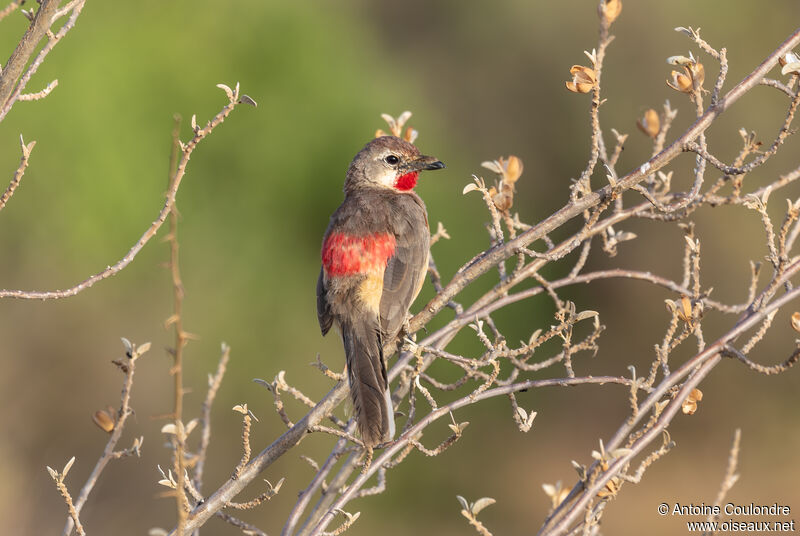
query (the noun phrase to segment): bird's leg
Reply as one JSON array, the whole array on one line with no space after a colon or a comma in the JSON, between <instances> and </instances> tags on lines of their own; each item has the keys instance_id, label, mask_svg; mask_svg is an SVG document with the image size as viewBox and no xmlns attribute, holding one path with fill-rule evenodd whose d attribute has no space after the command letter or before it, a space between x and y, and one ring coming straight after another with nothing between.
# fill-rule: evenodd
<instances>
[{"instance_id":1,"label":"bird's leg","mask_svg":"<svg viewBox=\"0 0 800 536\"><path fill-rule=\"evenodd\" d=\"M416 334L411 332L410 325L410 321L414 316L409 312L407 312L401 328L406 337L415 342L416 340Z\"/></svg>"},{"instance_id":2,"label":"bird's leg","mask_svg":"<svg viewBox=\"0 0 800 536\"><path fill-rule=\"evenodd\" d=\"M401 333L412 341L416 341L416 332L412 333L411 331L410 322L414 315L408 312L404 321L401 328ZM422 326L420 329L426 334L428 333L426 326Z\"/></svg>"}]
</instances>

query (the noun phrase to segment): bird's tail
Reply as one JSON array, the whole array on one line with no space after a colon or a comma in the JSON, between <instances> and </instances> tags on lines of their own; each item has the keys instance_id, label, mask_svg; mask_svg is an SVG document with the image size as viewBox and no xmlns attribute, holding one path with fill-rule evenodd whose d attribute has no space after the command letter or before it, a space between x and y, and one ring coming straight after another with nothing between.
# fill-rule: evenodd
<instances>
[{"instance_id":1,"label":"bird's tail","mask_svg":"<svg viewBox=\"0 0 800 536\"><path fill-rule=\"evenodd\" d=\"M377 322L371 323L360 319L353 323L339 322L344 344L351 395L358 426L362 439L366 445L371 447L392 439L395 432L395 424L382 347L382 339Z\"/></svg>"}]
</instances>

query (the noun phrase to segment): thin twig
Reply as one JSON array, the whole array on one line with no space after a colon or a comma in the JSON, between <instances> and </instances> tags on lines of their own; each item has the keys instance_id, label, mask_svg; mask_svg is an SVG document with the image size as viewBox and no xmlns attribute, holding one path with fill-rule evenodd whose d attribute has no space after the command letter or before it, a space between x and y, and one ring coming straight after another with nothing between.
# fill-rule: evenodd
<instances>
[{"instance_id":1,"label":"thin twig","mask_svg":"<svg viewBox=\"0 0 800 536\"><path fill-rule=\"evenodd\" d=\"M74 26L85 4L85 0L78 0L70 2L62 9L58 8L59 0L42 0L41 5L31 25L17 47L0 75L0 122L4 119L48 54L56 45ZM56 21L69 13L69 18L54 35L50 28ZM30 63L28 61L38 44L46 35L49 39Z\"/></svg>"},{"instance_id":2,"label":"thin twig","mask_svg":"<svg viewBox=\"0 0 800 536\"><path fill-rule=\"evenodd\" d=\"M73 296L92 286L102 280L115 275L128 266L144 246L148 242L155 236L172 210L178 189L185 174L190 157L197 145L221 123L222 123L239 102L239 92L237 83L236 90L230 92L228 104L202 128L196 131L190 141L183 146L172 186L167 192L164 205L155 220L128 252L125 256L114 264L71 287L63 290L45 291L0 290L0 298L37 299L57 299Z\"/></svg>"},{"instance_id":3,"label":"thin twig","mask_svg":"<svg viewBox=\"0 0 800 536\"><path fill-rule=\"evenodd\" d=\"M736 473L738 462L741 434L741 428L736 428L733 440L729 454L727 468L718 493L714 503L717 506L721 506L727 494L737 481L740 476ZM708 521L719 521L720 514L708 516Z\"/></svg>"},{"instance_id":4,"label":"thin twig","mask_svg":"<svg viewBox=\"0 0 800 536\"><path fill-rule=\"evenodd\" d=\"M110 460L116 459L115 448L120 439L128 417L133 412L130 406L130 400L136 363L139 357L149 350L150 344L146 343L137 347L133 345L127 350L125 361L120 360L118 366L125 374L122 389L120 406L117 412L113 430L101 456L81 490L75 503L75 511L79 514L97 482L100 475ZM62 532L62 536L69 536L74 526L74 519L69 517Z\"/></svg>"},{"instance_id":5,"label":"thin twig","mask_svg":"<svg viewBox=\"0 0 800 536\"><path fill-rule=\"evenodd\" d=\"M169 243L169 259L168 263L173 291L173 312L164 325L173 327L175 341L170 353L174 361L169 371L173 378L173 411L171 417L178 430L182 430L184 389L183 385L183 363L184 349L190 337L183 327L183 304L185 293L180 272L178 232L178 223L179 215L177 206L174 201L170 208L169 223L169 232L165 240ZM175 472L177 483L175 491L178 536L182 536L187 513L185 506L188 501L184 491L186 486L185 458L185 434L178 433L171 436L173 457L173 468ZM172 136L172 145L168 179L168 190L172 190L178 179L178 156L180 152L180 117L175 115Z\"/></svg>"},{"instance_id":6,"label":"thin twig","mask_svg":"<svg viewBox=\"0 0 800 536\"><path fill-rule=\"evenodd\" d=\"M230 347L223 343L222 346L222 354L216 371L214 375L209 377L209 388L203 404L201 420L202 427L201 434L201 443L195 457L196 461L194 473L194 486L201 491L208 447L210 443L211 433L211 409L217 393L223 379L230 356Z\"/></svg>"},{"instance_id":7,"label":"thin twig","mask_svg":"<svg viewBox=\"0 0 800 536\"><path fill-rule=\"evenodd\" d=\"M20 137L20 142L22 153L20 164L17 169L12 180L2 196L0 196L0 211L4 208L9 200L13 195L21 180L28 166L30 155L37 142L33 141L26 145L21 135Z\"/></svg>"}]
</instances>

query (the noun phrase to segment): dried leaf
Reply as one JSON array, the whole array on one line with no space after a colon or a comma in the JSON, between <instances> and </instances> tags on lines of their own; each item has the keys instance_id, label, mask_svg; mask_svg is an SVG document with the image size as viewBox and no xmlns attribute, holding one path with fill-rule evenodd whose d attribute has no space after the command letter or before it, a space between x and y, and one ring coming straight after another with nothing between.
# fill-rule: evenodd
<instances>
[{"instance_id":1,"label":"dried leaf","mask_svg":"<svg viewBox=\"0 0 800 536\"><path fill-rule=\"evenodd\" d=\"M216 86L224 91L229 99L229 100L233 100L233 92L230 87L224 84L217 84Z\"/></svg>"},{"instance_id":2,"label":"dried leaf","mask_svg":"<svg viewBox=\"0 0 800 536\"><path fill-rule=\"evenodd\" d=\"M125 349L127 357L131 357L133 352L133 346L131 342L127 339L121 336L121 340Z\"/></svg>"},{"instance_id":3,"label":"dried leaf","mask_svg":"<svg viewBox=\"0 0 800 536\"><path fill-rule=\"evenodd\" d=\"M62 477L62 479L66 477L69 471L74 463L76 459L74 455L66 464L63 469L61 473Z\"/></svg>"},{"instance_id":4,"label":"dried leaf","mask_svg":"<svg viewBox=\"0 0 800 536\"><path fill-rule=\"evenodd\" d=\"M681 306L682 318L687 321L692 318L692 307L691 300L686 296L681 296Z\"/></svg>"},{"instance_id":5,"label":"dried leaf","mask_svg":"<svg viewBox=\"0 0 800 536\"><path fill-rule=\"evenodd\" d=\"M513 203L513 198L509 195L503 192L492 196L493 202L497 209L502 212L506 211L510 209Z\"/></svg>"},{"instance_id":6,"label":"dried leaf","mask_svg":"<svg viewBox=\"0 0 800 536\"><path fill-rule=\"evenodd\" d=\"M656 137L660 131L660 119L658 113L653 109L647 109L645 112L643 117L637 121L637 127L646 135L652 138Z\"/></svg>"},{"instance_id":7,"label":"dried leaf","mask_svg":"<svg viewBox=\"0 0 800 536\"><path fill-rule=\"evenodd\" d=\"M273 492L277 494L282 486L285 480L285 477L279 480L276 485L273 486L269 481L266 481L269 486L269 489Z\"/></svg>"},{"instance_id":8,"label":"dried leaf","mask_svg":"<svg viewBox=\"0 0 800 536\"><path fill-rule=\"evenodd\" d=\"M542 329L538 329L533 332L529 338L528 343L528 345L532 345L539 337L542 331Z\"/></svg>"},{"instance_id":9,"label":"dried leaf","mask_svg":"<svg viewBox=\"0 0 800 536\"><path fill-rule=\"evenodd\" d=\"M698 388L694 388L686 399L682 404L682 413L689 415L693 415L696 411L698 406L698 402L702 400L704 394Z\"/></svg>"},{"instance_id":10,"label":"dried leaf","mask_svg":"<svg viewBox=\"0 0 800 536\"><path fill-rule=\"evenodd\" d=\"M405 110L407 111L402 112L400 116L397 119L397 124L401 127L405 125L405 124L412 115L411 111Z\"/></svg>"},{"instance_id":11,"label":"dried leaf","mask_svg":"<svg viewBox=\"0 0 800 536\"><path fill-rule=\"evenodd\" d=\"M240 100L239 98L239 103L242 103L247 104L251 106L256 107L258 106L257 102L249 96L245 94L246 95L241 95Z\"/></svg>"},{"instance_id":12,"label":"dried leaf","mask_svg":"<svg viewBox=\"0 0 800 536\"><path fill-rule=\"evenodd\" d=\"M610 452L611 457L615 459L618 458L629 455L629 454L633 453L633 450L628 448L618 448Z\"/></svg>"},{"instance_id":13,"label":"dried leaf","mask_svg":"<svg viewBox=\"0 0 800 536\"><path fill-rule=\"evenodd\" d=\"M95 424L104 431L109 433L113 431L115 424L114 420L106 411L102 410L98 410L93 414L92 419Z\"/></svg>"},{"instance_id":14,"label":"dried leaf","mask_svg":"<svg viewBox=\"0 0 800 536\"><path fill-rule=\"evenodd\" d=\"M478 188L477 184L473 183L469 183L464 187L462 191L462 195L464 195L472 191L474 191L478 189Z\"/></svg>"},{"instance_id":15,"label":"dried leaf","mask_svg":"<svg viewBox=\"0 0 800 536\"><path fill-rule=\"evenodd\" d=\"M573 65L570 70L570 72L573 76L572 80L565 82L566 88L570 91L576 93L588 93L596 86L597 80L595 71L588 67L577 65Z\"/></svg>"},{"instance_id":16,"label":"dried leaf","mask_svg":"<svg viewBox=\"0 0 800 536\"><path fill-rule=\"evenodd\" d=\"M484 497L475 501L472 505L470 509L473 515L477 516L481 510L495 503L496 501L495 499L488 497Z\"/></svg>"},{"instance_id":17,"label":"dried leaf","mask_svg":"<svg viewBox=\"0 0 800 536\"><path fill-rule=\"evenodd\" d=\"M587 310L581 312L576 315L575 316L573 320L576 323L587 318L596 317L600 314L596 311L591 310Z\"/></svg>"},{"instance_id":18,"label":"dried leaf","mask_svg":"<svg viewBox=\"0 0 800 536\"><path fill-rule=\"evenodd\" d=\"M800 62L791 62L793 63L788 63L781 68L781 74L784 75L791 73L796 74L800 74Z\"/></svg>"},{"instance_id":19,"label":"dried leaf","mask_svg":"<svg viewBox=\"0 0 800 536\"><path fill-rule=\"evenodd\" d=\"M601 0L598 9L598 15L605 20L606 24L611 24L617 19L621 12L622 8L622 4L621 0Z\"/></svg>"},{"instance_id":20,"label":"dried leaf","mask_svg":"<svg viewBox=\"0 0 800 536\"><path fill-rule=\"evenodd\" d=\"M178 434L178 429L175 423L170 423L163 425L160 431L167 434L176 435Z\"/></svg>"},{"instance_id":21,"label":"dried leaf","mask_svg":"<svg viewBox=\"0 0 800 536\"><path fill-rule=\"evenodd\" d=\"M502 175L503 171L500 165L497 161L485 161L481 163L481 166L499 175Z\"/></svg>"},{"instance_id":22,"label":"dried leaf","mask_svg":"<svg viewBox=\"0 0 800 536\"><path fill-rule=\"evenodd\" d=\"M389 126L390 130L395 130L396 126L396 121L391 115L384 113L382 115L381 113L381 118L385 121L386 121Z\"/></svg>"},{"instance_id":23,"label":"dried leaf","mask_svg":"<svg viewBox=\"0 0 800 536\"><path fill-rule=\"evenodd\" d=\"M524 167L521 159L513 155L509 155L506 168L506 172L504 175L504 179L508 182L512 184L516 182L522 174Z\"/></svg>"},{"instance_id":24,"label":"dried leaf","mask_svg":"<svg viewBox=\"0 0 800 536\"><path fill-rule=\"evenodd\" d=\"M187 436L191 434L191 432L195 429L199 422L199 418L194 418L187 424L185 429L185 433Z\"/></svg>"},{"instance_id":25,"label":"dried leaf","mask_svg":"<svg viewBox=\"0 0 800 536\"><path fill-rule=\"evenodd\" d=\"M666 63L671 65L682 66L689 65L695 61L693 58L680 55L674 55L676 56L671 56L666 59Z\"/></svg>"},{"instance_id":26,"label":"dried leaf","mask_svg":"<svg viewBox=\"0 0 800 536\"><path fill-rule=\"evenodd\" d=\"M791 325L794 330L800 332L800 312L794 312L791 317Z\"/></svg>"}]
</instances>

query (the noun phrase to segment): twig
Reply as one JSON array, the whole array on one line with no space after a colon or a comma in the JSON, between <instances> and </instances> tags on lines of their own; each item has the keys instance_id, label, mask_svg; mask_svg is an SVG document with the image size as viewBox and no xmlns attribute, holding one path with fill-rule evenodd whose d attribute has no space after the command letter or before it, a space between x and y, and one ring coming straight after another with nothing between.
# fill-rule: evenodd
<instances>
[{"instance_id":1,"label":"twig","mask_svg":"<svg viewBox=\"0 0 800 536\"><path fill-rule=\"evenodd\" d=\"M340 496L311 533L312 535L321 533L332 519L334 511L343 507L354 497L355 493L378 468L389 462L392 457L402 451L407 444L412 444L427 454L432 455L444 447L446 442L434 449L428 449L423 446L415 439L421 431L437 420L460 408L483 400L500 396L505 396L510 393L550 386L570 387L580 385L601 385L610 383L628 385L631 381L627 379L609 376L599 377L558 378L541 380L529 380L506 386L489 389L474 398L468 395L429 413L394 442L389 445L375 460L369 470L359 475Z\"/></svg>"},{"instance_id":2,"label":"twig","mask_svg":"<svg viewBox=\"0 0 800 536\"><path fill-rule=\"evenodd\" d=\"M58 86L58 80L54 78L46 87L39 91L34 93L22 94L18 96L17 100L22 101L33 101L40 100L46 97L51 93L53 89Z\"/></svg>"},{"instance_id":3,"label":"twig","mask_svg":"<svg viewBox=\"0 0 800 536\"><path fill-rule=\"evenodd\" d=\"M70 2L62 9L58 8L59 0L42 0L41 5L31 25L8 61L0 77L0 122L4 119L25 88L30 79L56 44L73 28L85 4L85 0L77 0ZM51 25L68 13L70 17L59 29L54 35L50 29ZM38 44L47 35L48 40L29 65L28 60L35 50Z\"/></svg>"},{"instance_id":4,"label":"twig","mask_svg":"<svg viewBox=\"0 0 800 536\"><path fill-rule=\"evenodd\" d=\"M307 488L300 493L298 500L288 517L285 525L281 532L281 536L287 536L293 533L302 516L309 504L314 493L319 489L326 490L325 479L332 469L336 462L342 454L349 441L343 438L338 441L328 457L322 467L317 469L317 473L309 484ZM355 421L353 420L347 430L351 433L355 430Z\"/></svg>"},{"instance_id":5,"label":"twig","mask_svg":"<svg viewBox=\"0 0 800 536\"><path fill-rule=\"evenodd\" d=\"M267 536L267 534L255 526L222 511L218 511L215 515L227 523L242 530L246 534L256 536Z\"/></svg>"},{"instance_id":6,"label":"twig","mask_svg":"<svg viewBox=\"0 0 800 536\"><path fill-rule=\"evenodd\" d=\"M0 298L37 299L57 299L73 296L90 287L102 280L117 274L129 264L149 241L155 236L172 210L178 189L185 174L190 157L197 145L221 123L222 123L239 102L239 88L237 83L236 89L232 91L226 86L229 102L222 110L203 127L196 130L190 141L183 145L179 162L176 171L173 183L167 193L164 205L155 220L128 252L124 257L111 266L75 285L64 290L44 291L0 290Z\"/></svg>"},{"instance_id":7,"label":"twig","mask_svg":"<svg viewBox=\"0 0 800 536\"><path fill-rule=\"evenodd\" d=\"M685 377L689 376L669 403L660 412L658 417L644 434L640 435L634 443L628 447L626 453L615 460L592 484L584 489L583 483L579 483L561 505L547 519L539 532L542 535L558 535L565 534L569 528L582 514L587 506L608 481L622 470L639 453L651 442L657 438L680 409L683 402L702 379L719 363L723 349L740 334L755 326L768 314L800 296L800 290L794 289L757 312L751 312L715 342L686 362L662 382L640 405L639 417L625 421L605 447L610 450L618 448L628 435L636 422ZM799 265L795 265L793 271L797 272ZM571 500L579 494L578 500Z\"/></svg>"},{"instance_id":8,"label":"twig","mask_svg":"<svg viewBox=\"0 0 800 536\"><path fill-rule=\"evenodd\" d=\"M81 536L85 536L86 534L79 518L79 513L74 506L72 498L64 482L64 479L75 460L74 455L67 463L61 472L58 472L48 466L47 469L55 483L61 495L67 506L70 517L69 519L73 522L77 532Z\"/></svg>"},{"instance_id":9,"label":"twig","mask_svg":"<svg viewBox=\"0 0 800 536\"><path fill-rule=\"evenodd\" d=\"M12 2L0 11L0 20L4 19L7 16L23 4L25 0L12 0Z\"/></svg>"},{"instance_id":10,"label":"twig","mask_svg":"<svg viewBox=\"0 0 800 536\"><path fill-rule=\"evenodd\" d=\"M608 185L569 203L541 222L522 233L518 237L488 251L478 260L457 274L449 284L427 304L423 310L410 321L410 330L415 331L425 324L471 281L487 271L497 263L524 247L544 237L556 228L594 206L611 195L613 188ZM798 28L754 70L719 100L716 106L710 108L675 141L640 167L621 178L615 187L621 190L627 189L644 180L647 174L656 172L679 154L686 143L692 141L708 128L717 117L757 84L776 63L778 59L800 43L800 28Z\"/></svg>"},{"instance_id":11,"label":"twig","mask_svg":"<svg viewBox=\"0 0 800 536\"><path fill-rule=\"evenodd\" d=\"M6 107L15 85L22 74L25 66L39 43L49 30L52 23L52 19L58 9L59 0L42 0L39 8L34 19L9 59L4 65L0 81L0 121L6 114L1 112ZM3 18L16 8L13 4L4 9Z\"/></svg>"},{"instance_id":12,"label":"twig","mask_svg":"<svg viewBox=\"0 0 800 536\"><path fill-rule=\"evenodd\" d=\"M8 187L0 198L0 210L2 210L6 205L8 201L13 195L21 180L29 163L30 154L35 146L37 141L32 141L26 145L21 134L20 136L20 142L22 153L21 161Z\"/></svg>"},{"instance_id":13,"label":"twig","mask_svg":"<svg viewBox=\"0 0 800 536\"><path fill-rule=\"evenodd\" d=\"M253 499L244 503L238 503L230 502L225 505L228 508L233 508L239 510L248 510L256 507L269 500L276 495L277 495L284 482L283 477L274 487L269 481L266 481L267 485L267 490Z\"/></svg>"},{"instance_id":14,"label":"twig","mask_svg":"<svg viewBox=\"0 0 800 536\"><path fill-rule=\"evenodd\" d=\"M201 421L202 425L201 440L200 446L196 454L196 463L194 473L194 485L198 490L202 489L203 478L207 452L211 436L211 409L218 390L221 384L230 356L230 348L227 344L223 343L221 348L222 354L216 372L213 376L209 375L209 388L203 404Z\"/></svg>"},{"instance_id":15,"label":"twig","mask_svg":"<svg viewBox=\"0 0 800 536\"><path fill-rule=\"evenodd\" d=\"M178 232L178 221L179 215L177 206L173 200L170 210L169 220L169 232L165 239L169 244L169 259L168 263L173 291L173 313L165 322L166 327L173 327L175 340L174 347L169 351L173 358L173 362L170 372L173 378L173 411L171 417L178 430L182 430L184 389L183 385L183 361L184 349L190 337L183 327L183 304L185 293L180 272ZM178 536L182 536L187 513L185 506L188 502L185 492L186 484L185 458L186 438L184 433L178 433L171 436L173 451L173 467L177 480L175 491ZM172 191L178 179L178 157L181 143L179 138L181 119L175 115L172 136L172 144L168 178L168 190Z\"/></svg>"},{"instance_id":16,"label":"twig","mask_svg":"<svg viewBox=\"0 0 800 536\"><path fill-rule=\"evenodd\" d=\"M549 234L573 218L584 215L595 223L585 226L571 240L549 250L550 259L536 259L512 274L468 308L460 317L422 343L443 348L463 324L474 321L474 312L492 304L518 283L529 278L552 259L556 259L581 246L584 240L623 219L631 217L651 217L652 212L641 206L614 212L600 221L601 210L611 205L621 192L643 181L677 157L687 143L701 138L702 134L719 115L759 82L780 56L800 42L800 29L757 68L709 109L674 142L637 169L620 178L614 178L614 183L574 199L547 219L503 243L499 243L467 263L421 312L410 321L410 333L417 331L453 300L458 293L480 276L538 240L546 240ZM310 428L315 426L346 397L346 387L341 384L334 389L302 419L246 465L237 479L225 483L190 515L187 526L198 526L242 489L257 474L299 441ZM381 467L392 462L394 456L407 451L409 440L416 438L423 428L439 417L448 404L429 414L402 434L401 439L390 445L373 462L367 471L356 476L336 498L339 487L346 484L356 464L355 453L346 461L309 518L316 518L316 511L325 515L312 531L319 532L329 523L334 511L358 494L367 478ZM626 440L633 428L668 392L672 393L689 372L694 372L673 401L688 396L687 386L698 383L708 371L703 365L718 360L718 344L707 345L689 368L685 365L673 372L639 404L639 416L622 427L627 433L617 441ZM680 406L672 404L663 409L643 433L638 437L634 446L640 453L668 423ZM407 371L413 356L408 352L403 352L389 374L391 379L404 373L404 382L396 389L394 397L402 396L412 377ZM481 400L486 396L504 395L522 387L531 388L547 384L532 384L527 380L488 389L469 402ZM615 461L608 471L593 481L594 497L599 489L623 468ZM737 331L752 317L762 317L764 309L746 313L744 322L733 329ZM584 516L592 498L581 505L576 516ZM630 387L632 380L614 377L613 382ZM699 197L690 196L685 208L690 211ZM687 295L694 296L699 292L696 279ZM386 353L394 351L395 341L386 341ZM682 198L669 194L663 200L682 202ZM695 191L702 182L702 173L695 175ZM685 211L669 216L676 218L685 216ZM786 273L795 269L789 268L779 279L785 280ZM429 355L425 360L426 365L434 358ZM766 306L772 308L782 298ZM572 346L563 350L570 353ZM601 144L598 137L598 152Z\"/></svg>"},{"instance_id":17,"label":"twig","mask_svg":"<svg viewBox=\"0 0 800 536\"><path fill-rule=\"evenodd\" d=\"M717 506L721 506L727 494L737 481L739 476L736 472L738 462L741 434L741 429L737 428L735 431L733 440L729 454L728 462L725 474L723 479L717 496L714 503ZM718 521L720 518L720 514L708 516L708 521Z\"/></svg>"},{"instance_id":18,"label":"twig","mask_svg":"<svg viewBox=\"0 0 800 536\"><path fill-rule=\"evenodd\" d=\"M746 365L752 370L765 375L774 375L782 373L786 371L794 365L800 358L800 346L782 363L771 366L765 366L754 362L748 358L741 352L729 344L721 352L722 356L732 357L737 359Z\"/></svg>"},{"instance_id":19,"label":"twig","mask_svg":"<svg viewBox=\"0 0 800 536\"><path fill-rule=\"evenodd\" d=\"M110 460L118 457L114 450L121 436L128 417L132 412L130 405L130 398L137 359L149 350L151 343L146 343L136 346L123 339L126 349L126 360L115 362L125 375L122 389L120 406L116 416L113 430L101 456L81 490L75 503L75 510L78 515L97 482L100 475ZM68 536L73 528L75 519L71 517L67 521L61 536ZM140 440L138 446L142 445Z\"/></svg>"},{"instance_id":20,"label":"twig","mask_svg":"<svg viewBox=\"0 0 800 536\"><path fill-rule=\"evenodd\" d=\"M250 460L251 456L250 435L252 420L251 414L247 408L247 404L238 406L233 409L243 413L242 440L242 457L234 470L232 478L234 479L238 479L243 469Z\"/></svg>"}]
</instances>

